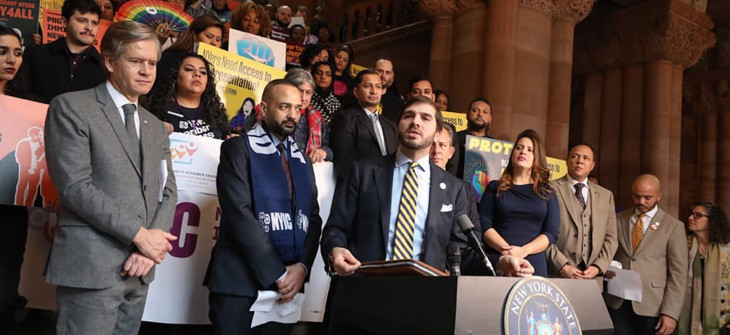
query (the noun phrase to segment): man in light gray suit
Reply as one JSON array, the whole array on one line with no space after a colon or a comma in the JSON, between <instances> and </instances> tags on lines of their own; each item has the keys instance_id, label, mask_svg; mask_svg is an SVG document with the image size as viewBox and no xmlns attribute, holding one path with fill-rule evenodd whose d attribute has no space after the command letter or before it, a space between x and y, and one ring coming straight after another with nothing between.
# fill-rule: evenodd
<instances>
[{"instance_id":1,"label":"man in light gray suit","mask_svg":"<svg viewBox=\"0 0 730 335\"><path fill-rule=\"evenodd\" d=\"M168 136L162 123L138 104L138 97L148 92L155 79L155 67L160 55L158 40L152 30L138 23L120 22L111 26L103 38L101 48L108 81L94 88L60 95L51 101L46 120L47 157L49 170L60 196L61 208L46 275L48 283L58 285L58 307L57 334L137 334L140 325L149 283L153 278L153 264L161 262L176 238L167 232L172 224L172 216L176 203L176 186L171 166Z\"/></svg>"},{"instance_id":2,"label":"man in light gray suit","mask_svg":"<svg viewBox=\"0 0 730 335\"><path fill-rule=\"evenodd\" d=\"M616 220L614 198L612 192L596 184L588 182L588 177L595 166L594 150L588 145L580 144L572 147L566 160L568 171L568 175L550 183L559 198L561 225L557 243L550 246L547 251L547 256L550 276L577 279L592 279L606 271L618 247Z\"/></svg>"}]
</instances>

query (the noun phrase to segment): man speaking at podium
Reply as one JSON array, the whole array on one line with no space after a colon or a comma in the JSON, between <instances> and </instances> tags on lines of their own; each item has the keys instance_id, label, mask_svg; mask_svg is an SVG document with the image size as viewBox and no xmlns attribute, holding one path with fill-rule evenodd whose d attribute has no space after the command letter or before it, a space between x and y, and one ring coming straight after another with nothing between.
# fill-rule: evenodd
<instances>
[{"instance_id":1,"label":"man speaking at podium","mask_svg":"<svg viewBox=\"0 0 730 335\"><path fill-rule=\"evenodd\" d=\"M399 147L395 154L376 159L355 162L346 181L337 185L331 214L322 234L321 242L323 257L340 276L352 275L360 266L362 261L416 259L441 270L446 269L447 247L451 242L465 247L467 239L456 222L456 218L467 213L467 191L461 181L431 163L429 159L429 150L443 123L441 112L432 100L422 97L417 97L406 103L397 128ZM528 261L503 255L499 259L498 270L507 275L530 275L534 270Z\"/></svg>"}]
</instances>

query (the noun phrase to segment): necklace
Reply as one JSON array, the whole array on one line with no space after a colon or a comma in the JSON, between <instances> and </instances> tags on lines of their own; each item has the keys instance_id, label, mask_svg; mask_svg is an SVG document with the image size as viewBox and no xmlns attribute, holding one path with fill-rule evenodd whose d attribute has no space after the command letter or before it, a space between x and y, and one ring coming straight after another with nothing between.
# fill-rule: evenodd
<instances>
[{"instance_id":1,"label":"necklace","mask_svg":"<svg viewBox=\"0 0 730 335\"><path fill-rule=\"evenodd\" d=\"M703 249L700 244L699 246L698 244L698 252L699 254L701 259L705 259L707 253L708 247L709 246L705 246Z\"/></svg>"}]
</instances>

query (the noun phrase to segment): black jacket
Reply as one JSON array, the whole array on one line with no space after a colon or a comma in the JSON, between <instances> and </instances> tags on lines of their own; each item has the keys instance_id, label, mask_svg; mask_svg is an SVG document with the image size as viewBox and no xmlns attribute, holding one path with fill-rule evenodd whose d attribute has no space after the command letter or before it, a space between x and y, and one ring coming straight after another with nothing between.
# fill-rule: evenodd
<instances>
[{"instance_id":1,"label":"black jacket","mask_svg":"<svg viewBox=\"0 0 730 335\"><path fill-rule=\"evenodd\" d=\"M45 103L49 103L51 99L63 93L88 89L95 87L106 81L106 74L103 67L103 62L100 54L94 47L90 47L86 53L86 58L77 65L73 79L71 75L71 53L66 45L65 38L60 38L54 42L47 44L29 46L24 55L24 60L19 71L26 81L24 91L31 93Z\"/></svg>"}]
</instances>

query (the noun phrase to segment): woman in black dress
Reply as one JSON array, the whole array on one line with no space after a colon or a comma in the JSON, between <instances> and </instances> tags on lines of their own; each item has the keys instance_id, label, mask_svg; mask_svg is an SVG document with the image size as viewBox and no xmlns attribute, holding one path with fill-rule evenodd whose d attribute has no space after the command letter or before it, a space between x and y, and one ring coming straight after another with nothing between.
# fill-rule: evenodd
<instances>
[{"instance_id":1,"label":"woman in black dress","mask_svg":"<svg viewBox=\"0 0 730 335\"><path fill-rule=\"evenodd\" d=\"M527 259L535 267L535 275L547 276L547 267L545 252L549 245L555 243L559 232L560 221L559 206L554 191L549 185L550 172L547 168L545 151L539 136L534 130L529 129L524 131L518 136L513 148L509 162L500 180L489 183L480 203L480 219L485 243L494 251L506 255L511 255Z\"/></svg>"}]
</instances>

